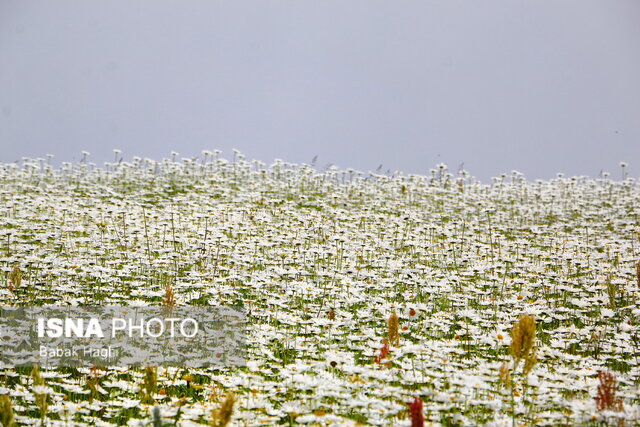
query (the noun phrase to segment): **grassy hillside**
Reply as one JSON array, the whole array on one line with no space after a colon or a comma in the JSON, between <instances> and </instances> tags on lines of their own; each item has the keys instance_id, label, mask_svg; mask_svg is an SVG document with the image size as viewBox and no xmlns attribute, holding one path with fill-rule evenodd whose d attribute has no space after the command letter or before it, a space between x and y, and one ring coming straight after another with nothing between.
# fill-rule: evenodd
<instances>
[{"instance_id":1,"label":"grassy hillside","mask_svg":"<svg viewBox=\"0 0 640 427\"><path fill-rule=\"evenodd\" d=\"M443 165L426 176L391 176L332 169L320 172L303 165L222 160L208 156L204 159L120 162L97 169L87 163L69 164L55 170L37 161L0 165L0 305L241 305L249 315L247 366L221 369L175 368L64 368L35 370L10 367L0 371L0 414L21 424L45 419L49 424L116 424L161 421L183 425L208 424L233 404L233 425L354 424L411 425L410 402L422 400L425 422L437 425L590 425L640 421L640 269L640 188L634 180L567 178L528 182L516 173L495 179L491 185L480 184L464 173L450 174Z\"/></svg>"}]
</instances>

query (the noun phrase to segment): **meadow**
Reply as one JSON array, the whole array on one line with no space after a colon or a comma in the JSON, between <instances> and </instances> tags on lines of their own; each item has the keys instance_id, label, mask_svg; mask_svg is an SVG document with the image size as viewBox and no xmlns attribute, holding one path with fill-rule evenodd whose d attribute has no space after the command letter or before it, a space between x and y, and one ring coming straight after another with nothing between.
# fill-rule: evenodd
<instances>
[{"instance_id":1,"label":"meadow","mask_svg":"<svg viewBox=\"0 0 640 427\"><path fill-rule=\"evenodd\" d=\"M568 177L529 181L517 172L498 176L490 183L480 183L465 171L451 172L442 163L424 175L382 174L330 167L320 171L307 164L249 162L238 152L228 161L214 151L192 159L119 159L99 167L85 159L53 168L44 158L0 164L0 305L182 305L242 307L248 315L246 366L213 368L121 367L54 368L3 367L0 371L0 420L6 425L225 425L369 425L400 426L423 425L639 425L640 418L640 184L622 170L620 179L604 174L600 178Z\"/></svg>"}]
</instances>

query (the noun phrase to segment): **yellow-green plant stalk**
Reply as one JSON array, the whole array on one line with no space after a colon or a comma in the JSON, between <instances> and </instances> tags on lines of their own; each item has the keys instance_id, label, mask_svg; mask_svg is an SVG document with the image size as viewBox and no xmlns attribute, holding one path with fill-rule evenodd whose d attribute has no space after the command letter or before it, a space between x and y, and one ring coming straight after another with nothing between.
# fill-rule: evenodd
<instances>
[{"instance_id":1,"label":"yellow-green plant stalk","mask_svg":"<svg viewBox=\"0 0 640 427\"><path fill-rule=\"evenodd\" d=\"M9 395L5 394L0 396L0 422L3 427L13 427L17 425L15 421L14 416L12 402Z\"/></svg>"},{"instance_id":2,"label":"yellow-green plant stalk","mask_svg":"<svg viewBox=\"0 0 640 427\"><path fill-rule=\"evenodd\" d=\"M98 389L100 386L97 366L93 366L90 371L90 374L86 376L86 384L90 391L89 398L90 404L99 394Z\"/></svg>"},{"instance_id":3,"label":"yellow-green plant stalk","mask_svg":"<svg viewBox=\"0 0 640 427\"><path fill-rule=\"evenodd\" d=\"M15 266L9 275L9 289L12 293L16 288L20 287L22 281L23 275L21 269L17 266Z\"/></svg>"},{"instance_id":4,"label":"yellow-green plant stalk","mask_svg":"<svg viewBox=\"0 0 640 427\"><path fill-rule=\"evenodd\" d=\"M157 367L146 367L144 373L144 377L142 391L142 403L153 404L155 400L153 396L155 395L157 388Z\"/></svg>"},{"instance_id":5,"label":"yellow-green plant stalk","mask_svg":"<svg viewBox=\"0 0 640 427\"><path fill-rule=\"evenodd\" d=\"M388 337L389 343L396 346L399 345L399 320L398 316L394 310L387 321L388 333Z\"/></svg>"},{"instance_id":6,"label":"yellow-green plant stalk","mask_svg":"<svg viewBox=\"0 0 640 427\"><path fill-rule=\"evenodd\" d=\"M533 368L537 363L537 350L534 348L525 358L525 363L523 369L523 375L527 376L531 371Z\"/></svg>"},{"instance_id":7,"label":"yellow-green plant stalk","mask_svg":"<svg viewBox=\"0 0 640 427\"><path fill-rule=\"evenodd\" d=\"M531 314L526 315L522 313L512 329L510 334L512 339L510 346L510 353L514 360L514 371L521 360L531 356L529 355L533 349L535 341L536 329L535 317Z\"/></svg>"},{"instance_id":8,"label":"yellow-green plant stalk","mask_svg":"<svg viewBox=\"0 0 640 427\"><path fill-rule=\"evenodd\" d=\"M48 392L45 391L46 388L44 379L41 375L40 370L38 365L35 365L31 371L31 375L33 382L33 391L35 399L35 402L39 409L41 415L41 419L44 420L46 416L48 408Z\"/></svg>"},{"instance_id":9,"label":"yellow-green plant stalk","mask_svg":"<svg viewBox=\"0 0 640 427\"><path fill-rule=\"evenodd\" d=\"M536 324L534 315L530 314L521 314L512 329L510 334L512 339L509 349L513 360L513 370L509 370L506 361L503 365L500 371L500 382L511 389L511 405L513 426L515 423L515 396L519 396L511 378L510 371L515 373L520 361L524 360L522 383L523 399L524 401L528 386L528 375L531 371L537 362L537 352L535 348Z\"/></svg>"},{"instance_id":10,"label":"yellow-green plant stalk","mask_svg":"<svg viewBox=\"0 0 640 427\"><path fill-rule=\"evenodd\" d=\"M211 416L211 420L210 425L213 427L225 427L230 423L233 413L235 403L237 400L237 398L233 392L229 392L226 397L224 401L219 408L212 411Z\"/></svg>"},{"instance_id":11,"label":"yellow-green plant stalk","mask_svg":"<svg viewBox=\"0 0 640 427\"><path fill-rule=\"evenodd\" d=\"M618 286L609 280L606 285L607 289L607 293L609 298L609 305L611 309L616 309L616 298L619 291L618 290Z\"/></svg>"},{"instance_id":12,"label":"yellow-green plant stalk","mask_svg":"<svg viewBox=\"0 0 640 427\"><path fill-rule=\"evenodd\" d=\"M174 292L170 284L171 283L167 283L165 290L165 295L163 301L163 306L166 307L174 307L175 305L175 301Z\"/></svg>"},{"instance_id":13,"label":"yellow-green plant stalk","mask_svg":"<svg viewBox=\"0 0 640 427\"><path fill-rule=\"evenodd\" d=\"M511 389L511 371L509 367L507 362L503 362L500 369L499 374L499 384L504 387L509 389L510 387Z\"/></svg>"}]
</instances>

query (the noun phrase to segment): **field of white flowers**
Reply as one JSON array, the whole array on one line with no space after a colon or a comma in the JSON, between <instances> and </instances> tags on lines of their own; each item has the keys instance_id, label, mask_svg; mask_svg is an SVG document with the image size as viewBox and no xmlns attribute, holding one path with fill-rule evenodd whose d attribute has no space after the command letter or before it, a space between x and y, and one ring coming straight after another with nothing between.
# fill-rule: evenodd
<instances>
[{"instance_id":1,"label":"field of white flowers","mask_svg":"<svg viewBox=\"0 0 640 427\"><path fill-rule=\"evenodd\" d=\"M0 370L0 421L5 423L59 425L223 425L232 410L232 425L422 425L465 425L636 425L640 419L640 183L630 178L564 178L531 182L514 172L482 185L463 171L453 174L441 164L428 175L387 175L329 168L323 171L279 161L270 166L238 156L228 161L206 151L201 159L119 160L99 168L85 160L53 169L40 159L0 165L0 305L185 305L242 306L248 313L247 367L207 369L99 367L42 369L10 368Z\"/></svg>"}]
</instances>

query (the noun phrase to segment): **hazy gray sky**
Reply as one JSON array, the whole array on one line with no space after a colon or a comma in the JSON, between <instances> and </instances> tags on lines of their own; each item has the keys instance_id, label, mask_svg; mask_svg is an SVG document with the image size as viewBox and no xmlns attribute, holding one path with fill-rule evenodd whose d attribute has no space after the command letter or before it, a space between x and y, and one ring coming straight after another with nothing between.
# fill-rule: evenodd
<instances>
[{"instance_id":1,"label":"hazy gray sky","mask_svg":"<svg viewBox=\"0 0 640 427\"><path fill-rule=\"evenodd\" d=\"M112 148L121 148L127 160L135 155L160 159L175 150L183 157L198 156L203 149L221 149L228 159L232 148L269 163L275 158L308 163L317 154L319 167L329 163L369 171L383 164L384 170L424 173L441 161L456 170L460 164L482 180L516 168L530 178L547 178L557 173L597 176L602 168L619 175L618 161L626 160L634 177L640 170L640 0L487 1L263 0L258 1L168 0L52 1L0 0L0 162L54 154L57 161L79 160L81 150L92 152L89 160L100 164L113 158Z\"/></svg>"}]
</instances>

